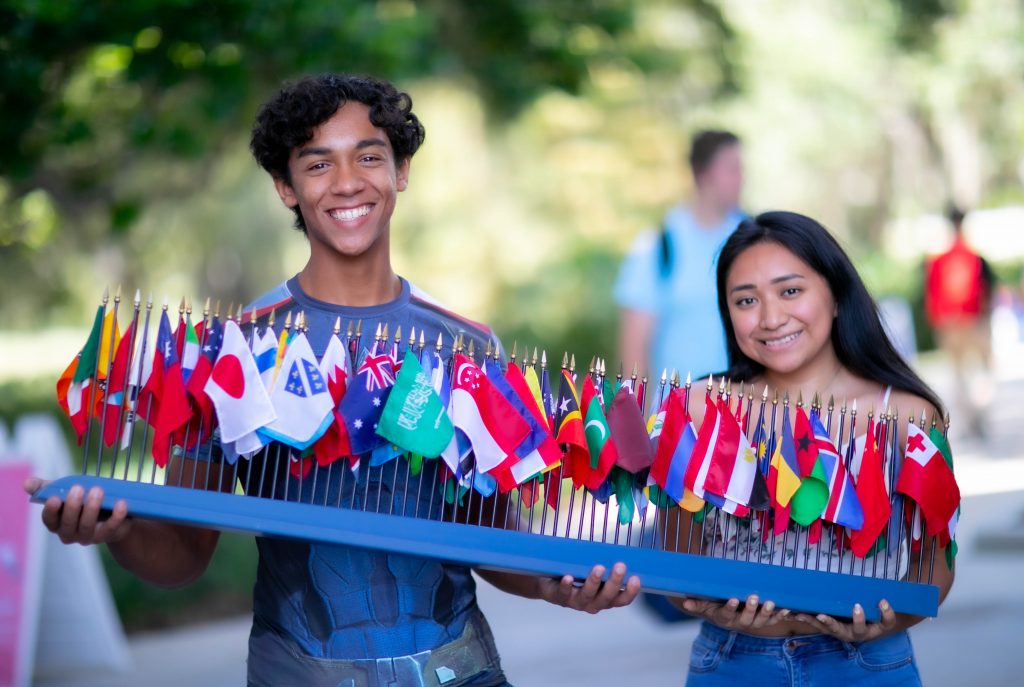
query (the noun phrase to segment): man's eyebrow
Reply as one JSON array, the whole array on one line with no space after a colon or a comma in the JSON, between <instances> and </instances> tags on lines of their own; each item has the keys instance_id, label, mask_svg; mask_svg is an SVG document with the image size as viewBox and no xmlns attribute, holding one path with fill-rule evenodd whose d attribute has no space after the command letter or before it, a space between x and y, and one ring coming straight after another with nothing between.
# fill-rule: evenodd
<instances>
[{"instance_id":1,"label":"man's eyebrow","mask_svg":"<svg viewBox=\"0 0 1024 687\"><path fill-rule=\"evenodd\" d=\"M770 284L776 284L790 280L803 278L803 275L793 273L791 274L783 275L775 278L770 281ZM754 284L741 284L730 289L730 293L745 290L751 290L756 288Z\"/></svg>"},{"instance_id":2,"label":"man's eyebrow","mask_svg":"<svg viewBox=\"0 0 1024 687\"><path fill-rule=\"evenodd\" d=\"M325 156L332 153L334 149L327 147L311 147L305 147L300 149L297 155L298 158L313 156ZM388 143L384 140L379 138L370 138L359 141L355 146L355 150L361 150L372 147L386 147Z\"/></svg>"}]
</instances>

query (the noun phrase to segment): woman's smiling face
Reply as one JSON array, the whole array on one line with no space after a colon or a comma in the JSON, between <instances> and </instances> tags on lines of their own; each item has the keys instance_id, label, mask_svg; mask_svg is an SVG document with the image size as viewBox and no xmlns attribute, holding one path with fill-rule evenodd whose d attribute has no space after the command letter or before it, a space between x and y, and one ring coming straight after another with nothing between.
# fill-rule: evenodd
<instances>
[{"instance_id":1,"label":"woman's smiling face","mask_svg":"<svg viewBox=\"0 0 1024 687\"><path fill-rule=\"evenodd\" d=\"M835 301L825 278L780 244L768 240L752 246L736 257L725 280L729 314L739 349L751 359L773 372L785 374L800 371L819 361L835 361L835 354L831 340L832 325L836 312Z\"/></svg>"}]
</instances>

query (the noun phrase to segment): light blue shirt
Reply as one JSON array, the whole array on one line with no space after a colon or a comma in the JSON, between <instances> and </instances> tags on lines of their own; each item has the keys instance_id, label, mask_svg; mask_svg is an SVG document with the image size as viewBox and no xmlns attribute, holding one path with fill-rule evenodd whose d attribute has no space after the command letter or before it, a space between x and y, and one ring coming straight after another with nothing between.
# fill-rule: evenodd
<instances>
[{"instance_id":1,"label":"light blue shirt","mask_svg":"<svg viewBox=\"0 0 1024 687\"><path fill-rule=\"evenodd\" d=\"M620 307L649 313L655 316L650 355L652 366L648 373L652 380L660 377L662 370L678 370L683 379L688 371L696 378L724 370L727 366L724 332L718 312L715 274L718 255L724 243L746 215L738 210L731 211L718 226L709 228L699 227L691 211L682 205L671 208L665 219L672 247L672 265L667 280L660 273L660 230L646 231L637 238L622 265L614 290L615 301ZM624 360L627 368L633 363Z\"/></svg>"}]
</instances>

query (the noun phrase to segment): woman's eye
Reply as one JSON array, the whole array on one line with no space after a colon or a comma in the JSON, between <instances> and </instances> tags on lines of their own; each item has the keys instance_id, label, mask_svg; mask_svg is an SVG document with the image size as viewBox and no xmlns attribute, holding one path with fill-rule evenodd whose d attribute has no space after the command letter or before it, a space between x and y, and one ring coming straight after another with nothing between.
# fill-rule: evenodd
<instances>
[{"instance_id":1,"label":"woman's eye","mask_svg":"<svg viewBox=\"0 0 1024 687\"><path fill-rule=\"evenodd\" d=\"M754 299L751 297L745 297L737 300L734 304L738 307L745 307L750 305L754 303Z\"/></svg>"},{"instance_id":2,"label":"woman's eye","mask_svg":"<svg viewBox=\"0 0 1024 687\"><path fill-rule=\"evenodd\" d=\"M784 290L783 293L784 296L793 296L799 294L802 290L797 287L789 287Z\"/></svg>"}]
</instances>

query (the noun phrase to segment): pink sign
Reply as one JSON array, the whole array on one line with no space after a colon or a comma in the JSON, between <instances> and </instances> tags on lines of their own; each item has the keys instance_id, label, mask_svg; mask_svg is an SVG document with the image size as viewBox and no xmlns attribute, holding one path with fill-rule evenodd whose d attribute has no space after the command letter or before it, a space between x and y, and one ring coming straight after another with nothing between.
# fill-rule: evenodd
<instances>
[{"instance_id":1,"label":"pink sign","mask_svg":"<svg viewBox=\"0 0 1024 687\"><path fill-rule=\"evenodd\" d=\"M26 607L29 585L35 582L28 580L29 568L29 520L34 514L30 503L22 488L23 481L33 473L29 461L2 460L0 464L0 685L12 685L20 682L27 668L24 664L35 638L25 636L28 616L35 611Z\"/></svg>"}]
</instances>

